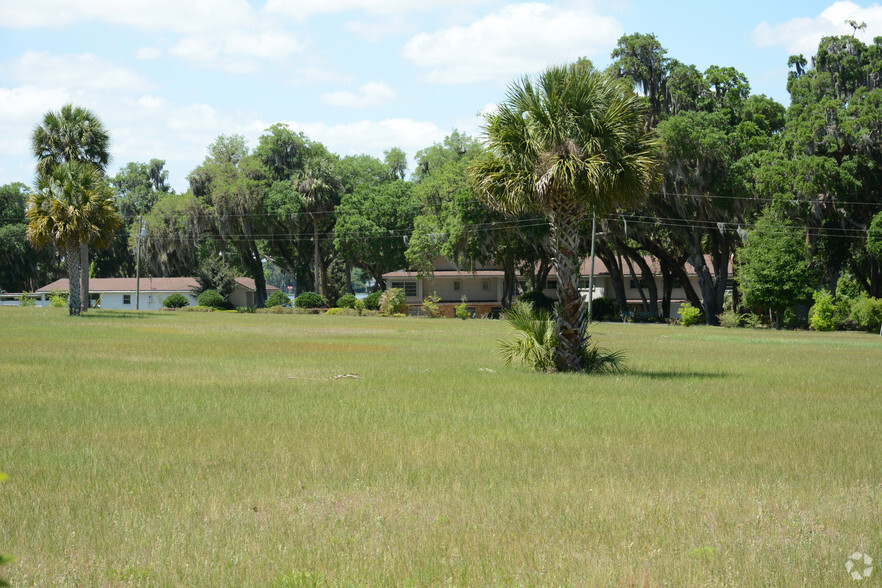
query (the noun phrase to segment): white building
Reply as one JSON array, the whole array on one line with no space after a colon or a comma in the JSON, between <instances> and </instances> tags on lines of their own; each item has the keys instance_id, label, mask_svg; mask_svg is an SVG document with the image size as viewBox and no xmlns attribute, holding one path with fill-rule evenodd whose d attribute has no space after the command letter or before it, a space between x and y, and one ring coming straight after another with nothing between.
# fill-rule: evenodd
<instances>
[{"instance_id":1,"label":"white building","mask_svg":"<svg viewBox=\"0 0 882 588\"><path fill-rule=\"evenodd\" d=\"M198 288L198 282L193 277L153 278L140 278L140 286L135 278L90 278L89 284L91 303L93 307L118 310L157 310L161 308L164 299L175 292L186 297L192 307L198 304L192 291ZM255 283L253 279L241 277L236 279L236 288L229 298L230 302L233 306L254 306ZM35 292L39 297L37 304L41 306L48 306L49 295L54 291L66 292L70 289L68 279L60 279L39 289ZM267 284L267 296L278 289ZM140 298L136 300L138 288L140 291Z\"/></svg>"}]
</instances>

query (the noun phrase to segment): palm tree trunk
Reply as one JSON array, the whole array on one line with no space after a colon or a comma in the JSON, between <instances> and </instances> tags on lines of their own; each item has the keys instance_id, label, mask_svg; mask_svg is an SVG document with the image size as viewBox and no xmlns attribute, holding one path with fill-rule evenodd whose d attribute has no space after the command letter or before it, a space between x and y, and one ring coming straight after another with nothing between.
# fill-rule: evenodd
<instances>
[{"instance_id":1,"label":"palm tree trunk","mask_svg":"<svg viewBox=\"0 0 882 588\"><path fill-rule=\"evenodd\" d=\"M86 243L82 243L80 247L80 262L81 300L81 310L84 312L89 310L90 306L90 297L89 278L90 271L89 248Z\"/></svg>"},{"instance_id":2,"label":"palm tree trunk","mask_svg":"<svg viewBox=\"0 0 882 588\"><path fill-rule=\"evenodd\" d=\"M68 306L70 315L80 315L81 311L80 286L81 282L80 270L81 252L79 243L73 242L66 245L66 256L69 284Z\"/></svg>"},{"instance_id":3,"label":"palm tree trunk","mask_svg":"<svg viewBox=\"0 0 882 588\"><path fill-rule=\"evenodd\" d=\"M313 225L314 233L313 237L314 243L314 281L315 293L321 294L321 282L320 278L321 272L321 257L319 243L318 222L317 218L313 218Z\"/></svg>"},{"instance_id":4,"label":"palm tree trunk","mask_svg":"<svg viewBox=\"0 0 882 588\"><path fill-rule=\"evenodd\" d=\"M557 290L559 301L559 310L556 326L558 345L556 352L556 360L557 368L562 371L582 371L582 351L585 341L585 332L584 301L578 289L580 276L580 259L578 253L579 236L575 211L566 210L552 215L550 225L555 248L554 264L557 272Z\"/></svg>"}]
</instances>

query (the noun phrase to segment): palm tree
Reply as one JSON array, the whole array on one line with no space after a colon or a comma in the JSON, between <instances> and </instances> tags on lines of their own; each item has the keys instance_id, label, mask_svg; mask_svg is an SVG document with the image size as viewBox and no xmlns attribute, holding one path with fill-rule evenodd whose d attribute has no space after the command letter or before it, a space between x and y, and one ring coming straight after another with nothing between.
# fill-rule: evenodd
<instances>
[{"instance_id":1,"label":"palm tree","mask_svg":"<svg viewBox=\"0 0 882 588\"><path fill-rule=\"evenodd\" d=\"M580 226L591 213L601 214L644 198L656 173L655 138L644 126L645 106L628 85L593 69L589 64L550 67L539 76L535 83L526 77L513 84L496 112L487 117L485 132L488 153L471 167L470 172L479 197L495 208L514 214L524 211L538 212L548 220L551 231L560 305L556 326L557 339L556 364L559 370L581 371L586 340L584 302L578 290L580 271Z\"/></svg>"},{"instance_id":2,"label":"palm tree","mask_svg":"<svg viewBox=\"0 0 882 588\"><path fill-rule=\"evenodd\" d=\"M498 340L499 350L506 365L517 363L525 364L535 371L548 371L555 367L555 349L558 339L555 333L554 322L548 312L535 308L530 302L518 302L504 312L504 318L513 331L506 337ZM625 356L621 351L609 352L592 346L583 348L581 355L584 370L594 373L620 373L624 371Z\"/></svg>"},{"instance_id":3,"label":"palm tree","mask_svg":"<svg viewBox=\"0 0 882 588\"><path fill-rule=\"evenodd\" d=\"M109 136L99 118L89 109L66 104L57 112L50 111L45 114L42 123L35 128L32 137L32 151L37 160L37 176L49 175L54 167L67 162L89 163L96 167L103 173L110 159L109 150ZM89 309L89 246L84 242L81 246L81 272L80 279L83 291L82 310Z\"/></svg>"},{"instance_id":4,"label":"palm tree","mask_svg":"<svg viewBox=\"0 0 882 588\"><path fill-rule=\"evenodd\" d=\"M324 296L328 296L328 286L323 264L319 238L319 227L325 213L332 211L340 201L343 191L343 184L336 175L331 161L325 157L318 156L307 159L301 173L297 188L304 200L306 214L310 219L313 227L315 292Z\"/></svg>"},{"instance_id":5,"label":"palm tree","mask_svg":"<svg viewBox=\"0 0 882 588\"><path fill-rule=\"evenodd\" d=\"M39 176L34 194L30 197L26 214L29 222L27 229L28 239L37 247L43 247L50 241L65 252L69 281L69 310L71 315L78 315L81 311L80 266L81 248L84 244L99 247L107 246L121 222L113 204L113 193L105 181L103 173L93 165L79 162L70 162L53 166L49 172Z\"/></svg>"}]
</instances>

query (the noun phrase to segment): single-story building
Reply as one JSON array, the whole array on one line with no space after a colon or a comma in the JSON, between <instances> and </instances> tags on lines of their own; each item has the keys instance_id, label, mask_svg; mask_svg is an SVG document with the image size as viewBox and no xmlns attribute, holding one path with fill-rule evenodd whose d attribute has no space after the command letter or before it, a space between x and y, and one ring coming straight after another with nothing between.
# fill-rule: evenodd
<instances>
[{"instance_id":1,"label":"single-story building","mask_svg":"<svg viewBox=\"0 0 882 588\"><path fill-rule=\"evenodd\" d=\"M199 287L195 278L189 277L156 278L146 277L140 279L139 287L136 278L90 278L89 284L91 303L93 307L120 310L133 310L137 307L141 310L157 310L162 307L163 299L174 293L184 295L193 307L198 303L192 292ZM255 283L252 278L239 277L235 279L236 283L235 290L228 298L233 306L254 306ZM48 306L48 296L54 291L68 292L69 288L68 278L57 280L39 289L35 292L39 297L37 304L41 306ZM277 291L277 287L266 285L267 295ZM137 289L140 288L140 298L136 300Z\"/></svg>"},{"instance_id":2,"label":"single-story building","mask_svg":"<svg viewBox=\"0 0 882 588\"><path fill-rule=\"evenodd\" d=\"M410 315L422 314L422 301L429 296L435 295L440 299L438 306L444 316L453 317L455 307L465 299L470 315L480 317L497 317L502 308L504 272L499 268L476 265L472 270L462 270L443 256L433 260L434 275L421 277L416 271L397 271L384 274L383 278L389 288L401 288L405 291ZM604 297L615 298L612 279L609 270L600 258L595 258L594 269L594 299ZM624 278L625 295L629 307L635 310L642 310L643 301L640 294L640 287L644 288L644 293L649 296L641 275L636 279L628 272ZM580 291L586 300L591 296L589 286L591 271L591 258L586 258L581 265ZM675 282L672 292L671 314L675 315L687 298L683 285ZM557 286L556 271L552 269L546 282L546 288L543 293L553 299L557 299ZM663 280L658 261L648 256L646 261L654 273L658 291L662 292ZM695 291L699 293L698 278L694 268L687 262L685 269ZM521 292L525 290L526 280L519 275L518 280Z\"/></svg>"}]
</instances>

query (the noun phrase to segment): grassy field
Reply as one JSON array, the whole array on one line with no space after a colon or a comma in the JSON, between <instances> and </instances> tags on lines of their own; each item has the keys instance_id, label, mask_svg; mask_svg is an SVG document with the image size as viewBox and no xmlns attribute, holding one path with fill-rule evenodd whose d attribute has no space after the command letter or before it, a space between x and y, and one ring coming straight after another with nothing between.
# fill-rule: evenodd
<instances>
[{"instance_id":1,"label":"grassy field","mask_svg":"<svg viewBox=\"0 0 882 588\"><path fill-rule=\"evenodd\" d=\"M882 337L853 333L828 334L610 324L592 328L604 346L628 352L630 374L617 376L544 375L502 366L493 343L507 331L503 322L279 315L93 312L77 320L60 309L0 308L0 465L10 478L0 486L0 550L18 558L0 571L14 586L243 585L515 585L832 586L882 585ZM853 551L867 552L880 562L870 580L855 585L845 570L846 560Z\"/></svg>"}]
</instances>

